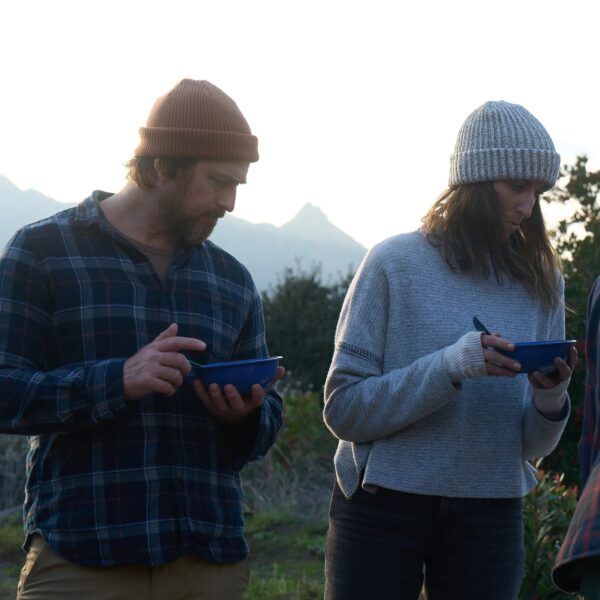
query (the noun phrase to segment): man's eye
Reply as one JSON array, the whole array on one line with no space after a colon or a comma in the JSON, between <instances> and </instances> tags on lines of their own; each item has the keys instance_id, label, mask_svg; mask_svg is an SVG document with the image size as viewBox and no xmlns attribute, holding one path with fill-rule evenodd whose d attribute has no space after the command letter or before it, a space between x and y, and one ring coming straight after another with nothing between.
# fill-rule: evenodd
<instances>
[{"instance_id":1,"label":"man's eye","mask_svg":"<svg viewBox=\"0 0 600 600\"><path fill-rule=\"evenodd\" d=\"M519 183L514 183L514 182L510 184L511 188L512 189L516 191L520 191L524 189L525 189L525 184Z\"/></svg>"}]
</instances>

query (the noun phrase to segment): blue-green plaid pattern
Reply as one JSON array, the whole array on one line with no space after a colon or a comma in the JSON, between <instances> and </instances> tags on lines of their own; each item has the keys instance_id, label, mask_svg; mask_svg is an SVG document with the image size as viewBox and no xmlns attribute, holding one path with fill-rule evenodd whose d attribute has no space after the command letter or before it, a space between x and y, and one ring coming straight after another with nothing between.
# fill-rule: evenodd
<instances>
[{"instance_id":1,"label":"blue-green plaid pattern","mask_svg":"<svg viewBox=\"0 0 600 600\"><path fill-rule=\"evenodd\" d=\"M267 393L262 409L257 409L242 427L233 428L221 426L205 411L188 381L171 398L152 393L132 402L123 399L122 369L125 361L175 321L181 335L205 340L208 350L187 356L200 363L268 356L260 297L247 270L238 261L210 241L177 251L165 282L160 280L148 259L104 219L98 203L109 194L95 192L81 204L18 231L0 256L0 432L31 436L24 511L26 533L41 532L49 545L63 557L84 565L161 564L191 553L211 561L234 562L248 555L244 536L239 471L248 461L262 457L273 443L282 422L282 400L274 390Z\"/></svg>"},{"instance_id":2,"label":"blue-green plaid pattern","mask_svg":"<svg viewBox=\"0 0 600 600\"><path fill-rule=\"evenodd\" d=\"M582 492L568 530L557 556L552 576L557 586L566 591L575 591L579 589L581 571L579 567L582 560L593 558L600 559L600 279L598 277L590 293L587 312L585 348L586 376L582 433L579 445L579 453L582 481Z\"/></svg>"}]
</instances>

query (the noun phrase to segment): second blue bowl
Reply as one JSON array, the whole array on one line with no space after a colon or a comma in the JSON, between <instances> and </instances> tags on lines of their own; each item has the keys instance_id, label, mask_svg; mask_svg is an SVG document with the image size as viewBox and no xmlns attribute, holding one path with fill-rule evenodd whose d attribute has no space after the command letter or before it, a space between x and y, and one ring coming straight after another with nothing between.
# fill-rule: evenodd
<instances>
[{"instance_id":1,"label":"second blue bowl","mask_svg":"<svg viewBox=\"0 0 600 600\"><path fill-rule=\"evenodd\" d=\"M530 373L534 371L539 371L546 374L556 369L554 365L554 359L558 357L566 361L568 357L568 351L570 347L575 345L576 340L559 340L535 342L519 342L515 343L515 350L510 352L499 349L497 351L518 361L522 366L521 373Z\"/></svg>"},{"instance_id":2,"label":"second blue bowl","mask_svg":"<svg viewBox=\"0 0 600 600\"><path fill-rule=\"evenodd\" d=\"M274 356L265 358L230 361L216 363L200 364L190 361L197 378L201 380L206 389L212 383L218 384L221 388L228 384L234 385L240 394L250 393L252 385L258 384L265 388L270 385L275 375L281 356Z\"/></svg>"}]
</instances>

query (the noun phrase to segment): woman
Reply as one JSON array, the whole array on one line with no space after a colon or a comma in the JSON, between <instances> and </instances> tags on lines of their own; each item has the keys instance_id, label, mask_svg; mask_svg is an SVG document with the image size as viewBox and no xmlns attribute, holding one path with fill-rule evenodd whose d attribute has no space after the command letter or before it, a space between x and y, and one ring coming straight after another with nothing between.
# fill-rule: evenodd
<instances>
[{"instance_id":1,"label":"woman","mask_svg":"<svg viewBox=\"0 0 600 600\"><path fill-rule=\"evenodd\" d=\"M505 102L487 102L469 116L459 132L451 164L449 186L424 218L421 230L387 239L369 251L350 286L338 323L335 352L325 387L324 421L340 442L335 456L336 482L332 498L326 554L327 599L417 599L424 577L430 600L507 600L517 597L524 567L522 498L536 483L532 459L549 454L557 444L570 412L566 391L577 354L573 348L567 362L555 358L555 374L518 375L521 365L497 351L514 349L513 341L564 339L563 281L558 261L547 238L538 197L554 185L561 160L541 123L523 107ZM472 330L474 315L501 334L488 335Z\"/></svg>"}]
</instances>

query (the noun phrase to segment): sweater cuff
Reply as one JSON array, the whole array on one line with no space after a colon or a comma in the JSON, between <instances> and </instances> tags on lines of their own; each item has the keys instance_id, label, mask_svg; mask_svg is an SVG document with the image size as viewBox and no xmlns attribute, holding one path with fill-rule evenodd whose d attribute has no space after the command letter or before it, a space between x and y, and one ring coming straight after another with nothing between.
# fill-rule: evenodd
<instances>
[{"instance_id":1,"label":"sweater cuff","mask_svg":"<svg viewBox=\"0 0 600 600\"><path fill-rule=\"evenodd\" d=\"M453 383L457 383L465 379L470 379L485 376L487 373L481 340L481 333L477 331L470 331L465 334L454 344L445 348L443 352L442 361L450 379Z\"/></svg>"},{"instance_id":2,"label":"sweater cuff","mask_svg":"<svg viewBox=\"0 0 600 600\"><path fill-rule=\"evenodd\" d=\"M536 408L543 416L553 419L557 418L561 413L565 403L567 389L571 378L562 381L554 387L549 389L541 388L533 388L533 401Z\"/></svg>"}]
</instances>

